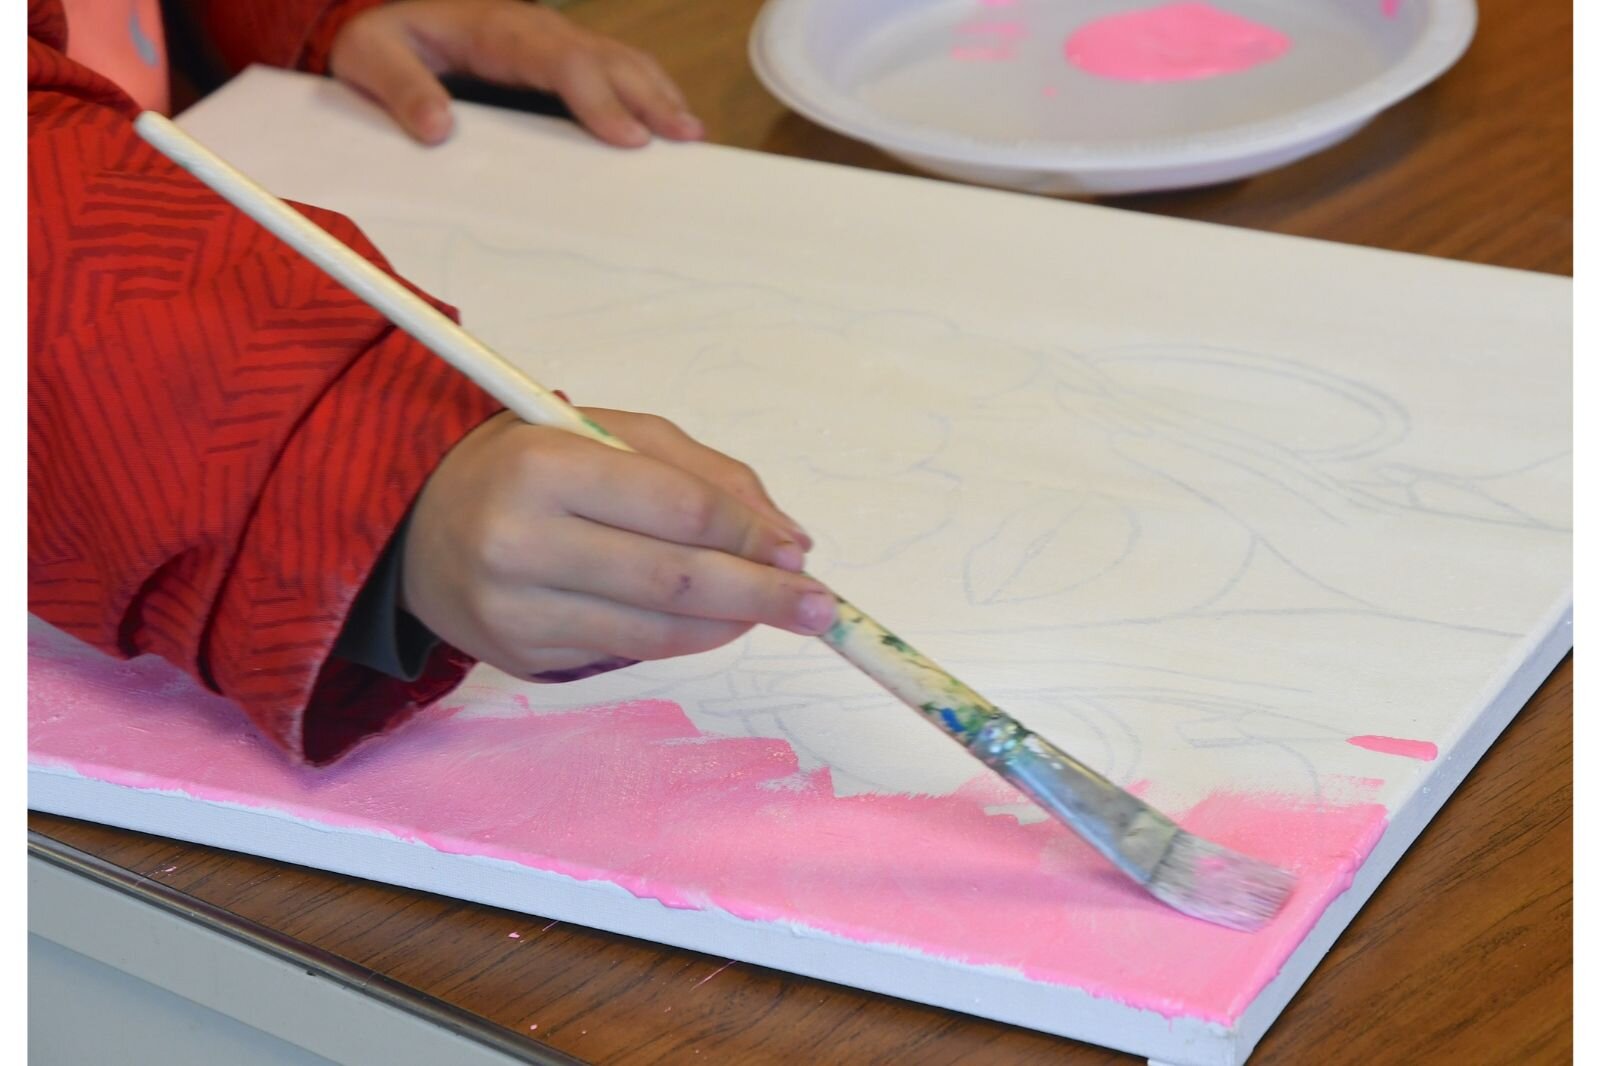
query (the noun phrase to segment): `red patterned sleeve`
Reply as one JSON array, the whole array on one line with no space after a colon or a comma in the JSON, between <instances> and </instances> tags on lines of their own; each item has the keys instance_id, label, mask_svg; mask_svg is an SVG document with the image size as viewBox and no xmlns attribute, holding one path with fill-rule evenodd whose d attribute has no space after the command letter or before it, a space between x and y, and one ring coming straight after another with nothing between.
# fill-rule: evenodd
<instances>
[{"instance_id":1,"label":"red patterned sleeve","mask_svg":"<svg viewBox=\"0 0 1600 1066\"><path fill-rule=\"evenodd\" d=\"M241 706L250 719L297 760L326 763L454 687L470 663L445 648L421 679L407 684L329 656L351 603L430 472L456 442L497 408L480 390L138 139L129 124L132 105L112 84L65 58L30 16L29 69L29 611L116 656L158 653ZM376 262L383 261L348 219L305 207L303 211Z\"/></svg>"},{"instance_id":2,"label":"red patterned sleeve","mask_svg":"<svg viewBox=\"0 0 1600 1066\"><path fill-rule=\"evenodd\" d=\"M190 6L203 32L231 73L253 63L300 69L323 74L334 37L349 19L384 0L190 0Z\"/></svg>"}]
</instances>

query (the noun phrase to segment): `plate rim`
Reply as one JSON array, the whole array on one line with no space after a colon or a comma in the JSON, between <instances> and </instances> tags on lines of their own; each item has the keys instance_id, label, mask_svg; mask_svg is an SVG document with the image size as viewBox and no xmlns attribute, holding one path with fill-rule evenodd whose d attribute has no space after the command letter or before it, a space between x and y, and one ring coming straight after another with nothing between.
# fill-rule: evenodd
<instances>
[{"instance_id":1,"label":"plate rim","mask_svg":"<svg viewBox=\"0 0 1600 1066\"><path fill-rule=\"evenodd\" d=\"M1423 31L1401 60L1373 78L1337 94L1273 117L1201 133L1153 138L1141 144L1109 145L1103 142L1026 140L1006 145L932 126L916 126L914 134L888 127L880 113L836 89L821 76L774 58L771 42L780 29L792 29L817 0L766 0L750 32L747 51L757 78L785 106L824 127L896 154L952 165L1091 173L1095 172L1161 170L1218 163L1278 153L1355 128L1440 77L1462 57L1475 37L1478 15L1475 0L1409 0L1425 8Z\"/></svg>"}]
</instances>

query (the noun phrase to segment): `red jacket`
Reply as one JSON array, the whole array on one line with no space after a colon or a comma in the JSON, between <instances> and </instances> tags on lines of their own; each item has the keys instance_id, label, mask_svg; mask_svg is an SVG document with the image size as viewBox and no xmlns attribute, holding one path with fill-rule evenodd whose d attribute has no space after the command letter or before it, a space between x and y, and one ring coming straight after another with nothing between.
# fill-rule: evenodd
<instances>
[{"instance_id":1,"label":"red jacket","mask_svg":"<svg viewBox=\"0 0 1600 1066\"><path fill-rule=\"evenodd\" d=\"M33 614L116 656L158 653L241 706L252 721L297 760L324 763L453 688L471 663L453 649L441 649L418 682L404 683L328 656L354 597L430 472L458 440L498 408L475 386L136 137L133 104L114 84L64 56L67 27L57 0L29 0L29 609ZM236 66L252 60L319 69L338 25L373 0L213 0L199 5L214 45ZM304 212L377 263L388 266L347 218L307 206Z\"/></svg>"}]
</instances>

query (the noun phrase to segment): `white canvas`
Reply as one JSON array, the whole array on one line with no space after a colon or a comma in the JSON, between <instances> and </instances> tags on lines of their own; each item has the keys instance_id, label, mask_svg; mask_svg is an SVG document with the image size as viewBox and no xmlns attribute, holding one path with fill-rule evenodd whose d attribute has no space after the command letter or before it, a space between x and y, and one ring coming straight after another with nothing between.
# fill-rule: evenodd
<instances>
[{"instance_id":1,"label":"white canvas","mask_svg":"<svg viewBox=\"0 0 1600 1066\"><path fill-rule=\"evenodd\" d=\"M609 151L557 121L464 106L453 142L438 151L410 145L373 108L324 80L256 69L182 118L187 130L278 194L347 212L410 279L460 307L468 327L539 378L586 404L656 411L758 468L778 501L818 537L810 569L1039 732L1193 826L1301 867L1304 894L1290 924L1241 942L1107 889L1108 920L1070 920L1071 943L990 952L923 914L894 919L745 880L722 850L705 869L645 854L602 868L546 839L537 858L347 814L319 788L273 771L261 747L262 790L233 797L136 760L116 739L119 719L192 715L192 744L223 743L228 715L146 664L108 689L103 667L42 627L36 633L31 803L37 807L456 895L823 977L1186 1064L1241 1062L1352 915L1570 644L1570 282L1556 278L1259 234L701 146ZM1095 863L1017 797L988 789L981 767L815 641L761 631L722 651L550 688L479 670L444 711L355 758L333 792L360 807L362 783L494 719L561 731L572 712L642 730L653 742L757 753L774 810L791 803L810 877L858 876L861 894L924 893L958 924L1054 918L1073 898L1036 900L1041 870L1090 885ZM936 884L885 839L880 868L836 870L808 826L838 813L841 826L926 831L961 892ZM728 819L706 827L707 848L761 827L749 791ZM1202 951L1238 956L1232 992L1194 976ZM1011 899L999 867L1030 878ZM71 714L97 721L92 751ZM1092 981L1068 956L1097 959ZM1113 954L1153 953L1123 969Z\"/></svg>"}]
</instances>

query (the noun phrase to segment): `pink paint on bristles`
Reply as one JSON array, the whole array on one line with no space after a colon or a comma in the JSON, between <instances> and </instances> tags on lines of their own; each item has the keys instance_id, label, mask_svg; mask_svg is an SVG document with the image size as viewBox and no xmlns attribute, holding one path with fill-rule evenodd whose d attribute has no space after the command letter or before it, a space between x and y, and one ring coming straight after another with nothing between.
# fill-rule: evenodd
<instances>
[{"instance_id":1,"label":"pink paint on bristles","mask_svg":"<svg viewBox=\"0 0 1600 1066\"><path fill-rule=\"evenodd\" d=\"M1437 745L1431 742L1374 735L1362 735L1349 737L1347 742L1355 746L1382 753L1396 755L1424 761L1434 761L1438 755Z\"/></svg>"},{"instance_id":2,"label":"pink paint on bristles","mask_svg":"<svg viewBox=\"0 0 1600 1066\"><path fill-rule=\"evenodd\" d=\"M509 933L508 932L507 937L511 939L521 939L521 932L513 931Z\"/></svg>"}]
</instances>

